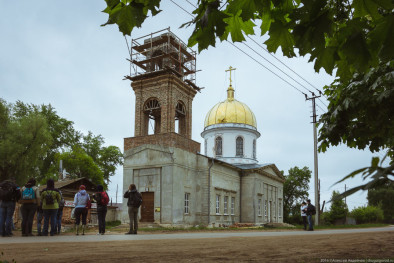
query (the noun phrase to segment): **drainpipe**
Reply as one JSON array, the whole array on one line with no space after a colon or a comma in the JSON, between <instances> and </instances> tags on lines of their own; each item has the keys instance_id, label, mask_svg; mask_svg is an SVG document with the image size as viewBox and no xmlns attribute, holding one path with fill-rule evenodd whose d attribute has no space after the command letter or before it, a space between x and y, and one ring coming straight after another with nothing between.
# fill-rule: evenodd
<instances>
[{"instance_id":1,"label":"drainpipe","mask_svg":"<svg viewBox=\"0 0 394 263\"><path fill-rule=\"evenodd\" d=\"M211 190L211 169L214 163L214 159L212 157L212 161L210 165L209 164L208 175L208 225L209 227L210 219L210 206Z\"/></svg>"}]
</instances>

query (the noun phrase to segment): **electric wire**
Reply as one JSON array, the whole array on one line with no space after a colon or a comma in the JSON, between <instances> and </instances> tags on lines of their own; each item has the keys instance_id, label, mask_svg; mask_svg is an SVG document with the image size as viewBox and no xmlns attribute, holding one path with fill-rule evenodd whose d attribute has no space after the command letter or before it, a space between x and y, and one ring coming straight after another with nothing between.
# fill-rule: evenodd
<instances>
[{"instance_id":1,"label":"electric wire","mask_svg":"<svg viewBox=\"0 0 394 263\"><path fill-rule=\"evenodd\" d=\"M241 49L235 45L231 42L228 42L240 51L256 62L276 76L281 79L292 87L298 91L302 94L306 96L307 96L307 94L303 92L299 89L283 78L274 72L264 65L258 61Z\"/></svg>"},{"instance_id":2,"label":"electric wire","mask_svg":"<svg viewBox=\"0 0 394 263\"><path fill-rule=\"evenodd\" d=\"M256 41L254 39L247 35L247 37L251 40L257 45L265 51L276 60L292 72L307 83L316 90L324 96L324 94L317 88L307 80L300 75L296 72L293 70L279 59L274 55L267 50L266 48L261 45Z\"/></svg>"},{"instance_id":3,"label":"electric wire","mask_svg":"<svg viewBox=\"0 0 394 263\"><path fill-rule=\"evenodd\" d=\"M189 12L185 9L176 3L172 0L170 0L171 2L177 6L190 15L194 18L194 15Z\"/></svg>"},{"instance_id":4,"label":"electric wire","mask_svg":"<svg viewBox=\"0 0 394 263\"><path fill-rule=\"evenodd\" d=\"M190 2L191 1L185 0L186 1L195 8L197 9L197 6Z\"/></svg>"},{"instance_id":5,"label":"electric wire","mask_svg":"<svg viewBox=\"0 0 394 263\"><path fill-rule=\"evenodd\" d=\"M228 42L251 59L263 67L282 80L292 87L305 96L307 96L307 94L302 91L292 84L276 73L267 67L247 53L241 49L230 42ZM301 86L310 92L313 93L313 92L300 83L290 76L285 72L276 66L265 58L259 53L245 43L243 43L262 58L265 60L288 77L290 78L299 85ZM258 43L249 37L249 38L259 46L265 50L272 56L282 64L284 65L290 70L298 76L305 81L320 93L322 92L319 90L301 76L286 65L274 56L267 50ZM195 16L179 5L172 0L169 0L185 12L187 13L194 18ZM184 1L186 1L191 5L197 8L197 7L187 0ZM318 107L324 111L318 104L316 104ZM321 100L320 101L325 105Z\"/></svg>"},{"instance_id":6,"label":"electric wire","mask_svg":"<svg viewBox=\"0 0 394 263\"><path fill-rule=\"evenodd\" d=\"M313 93L312 91L307 88L299 82L293 78L281 69L275 65L270 61L267 59L254 49L245 43L243 42L244 46L245 45L255 53L267 62L284 74L298 84L304 88L311 93Z\"/></svg>"}]
</instances>

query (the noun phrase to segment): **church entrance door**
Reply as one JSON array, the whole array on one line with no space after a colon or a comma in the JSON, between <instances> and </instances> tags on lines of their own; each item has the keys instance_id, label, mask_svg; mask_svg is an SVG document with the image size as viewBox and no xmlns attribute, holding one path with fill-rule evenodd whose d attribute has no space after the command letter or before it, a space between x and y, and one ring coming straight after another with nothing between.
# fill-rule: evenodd
<instances>
[{"instance_id":1,"label":"church entrance door","mask_svg":"<svg viewBox=\"0 0 394 263\"><path fill-rule=\"evenodd\" d=\"M140 221L143 222L154 222L154 192L142 192L142 198L143 200L141 206L141 217Z\"/></svg>"}]
</instances>

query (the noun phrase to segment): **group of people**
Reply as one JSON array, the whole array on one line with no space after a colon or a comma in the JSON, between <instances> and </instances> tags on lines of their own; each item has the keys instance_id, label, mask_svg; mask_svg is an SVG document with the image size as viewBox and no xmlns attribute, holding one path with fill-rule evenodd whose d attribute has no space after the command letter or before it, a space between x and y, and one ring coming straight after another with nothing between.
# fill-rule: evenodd
<instances>
[{"instance_id":1,"label":"group of people","mask_svg":"<svg viewBox=\"0 0 394 263\"><path fill-rule=\"evenodd\" d=\"M37 211L37 228L38 236L53 236L61 233L61 226L64 204L65 202L59 189L55 188L55 184L52 179L48 179L46 187L40 192L36 184L36 180L32 177L21 189L15 182L15 180L6 180L0 184L0 233L2 237L8 237L13 236L13 216L17 201L21 204L22 223L21 224L22 236L33 236L32 232L34 217ZM74 212L75 222L74 229L77 236L80 232L80 223L82 220L82 235L86 234L85 233L88 210L91 206L91 200L85 186L81 185L74 198ZM99 234L104 235L105 231L105 219L107 212L107 205L109 201L108 195L104 190L102 185L97 185L97 192L93 195L93 199L97 204L97 212L99 228ZM41 229L42 220L45 221ZM51 227L49 232L49 223Z\"/></svg>"},{"instance_id":2,"label":"group of people","mask_svg":"<svg viewBox=\"0 0 394 263\"><path fill-rule=\"evenodd\" d=\"M303 220L304 230L311 231L313 231L313 220L312 216L316 214L316 210L315 206L312 205L310 199L308 199L306 203L304 202L302 202L301 207L301 215ZM308 224L308 229L307 227Z\"/></svg>"}]
</instances>

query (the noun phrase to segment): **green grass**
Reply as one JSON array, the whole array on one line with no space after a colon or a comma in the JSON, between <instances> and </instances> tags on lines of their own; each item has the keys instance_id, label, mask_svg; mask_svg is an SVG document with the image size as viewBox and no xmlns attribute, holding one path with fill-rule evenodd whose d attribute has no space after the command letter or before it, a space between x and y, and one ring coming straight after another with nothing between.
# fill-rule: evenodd
<instances>
[{"instance_id":1,"label":"green grass","mask_svg":"<svg viewBox=\"0 0 394 263\"><path fill-rule=\"evenodd\" d=\"M117 220L115 221L110 221L105 223L106 225L106 227L111 227L109 228L115 227L121 225L121 221Z\"/></svg>"},{"instance_id":2,"label":"green grass","mask_svg":"<svg viewBox=\"0 0 394 263\"><path fill-rule=\"evenodd\" d=\"M253 231L276 230L286 230L303 229L303 225L296 225L296 228L288 227L257 227L235 228L228 227L226 228L220 228L216 227L210 228L202 226L185 228L179 227L161 227L143 228L139 228L139 231L150 232L188 232L211 231ZM315 226L314 229L335 229L356 228L384 227L389 226L389 224L361 224L359 225L331 225Z\"/></svg>"},{"instance_id":3,"label":"green grass","mask_svg":"<svg viewBox=\"0 0 394 263\"><path fill-rule=\"evenodd\" d=\"M368 224L350 225L324 225L314 226L314 229L337 229L356 228L363 228L380 227L384 227L389 226L389 224L377 223L374 224L370 223ZM303 225L295 225L296 227L296 229L303 229Z\"/></svg>"}]
</instances>

